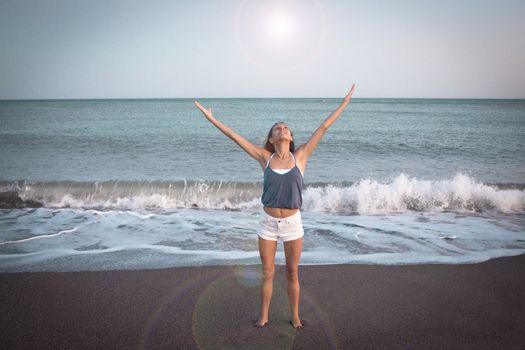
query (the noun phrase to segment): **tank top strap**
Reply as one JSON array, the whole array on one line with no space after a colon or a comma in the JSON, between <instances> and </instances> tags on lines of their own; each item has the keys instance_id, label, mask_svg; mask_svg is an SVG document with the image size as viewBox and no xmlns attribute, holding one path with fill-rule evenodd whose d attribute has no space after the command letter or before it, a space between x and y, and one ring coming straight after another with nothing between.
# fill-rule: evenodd
<instances>
[{"instance_id":1,"label":"tank top strap","mask_svg":"<svg viewBox=\"0 0 525 350\"><path fill-rule=\"evenodd\" d=\"M291 155L294 160L295 166L296 164L296 160L292 152L290 152Z\"/></svg>"},{"instance_id":2,"label":"tank top strap","mask_svg":"<svg viewBox=\"0 0 525 350\"><path fill-rule=\"evenodd\" d=\"M275 153L272 153L272 154L269 158L267 162L265 170L267 167L268 169L269 164L271 159Z\"/></svg>"}]
</instances>

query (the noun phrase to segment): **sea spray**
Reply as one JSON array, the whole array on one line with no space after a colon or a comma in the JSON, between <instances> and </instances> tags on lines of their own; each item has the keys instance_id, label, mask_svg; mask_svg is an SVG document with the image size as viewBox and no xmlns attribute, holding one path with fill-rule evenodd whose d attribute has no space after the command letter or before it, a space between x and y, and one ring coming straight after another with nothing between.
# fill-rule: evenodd
<instances>
[{"instance_id":1,"label":"sea spray","mask_svg":"<svg viewBox=\"0 0 525 350\"><path fill-rule=\"evenodd\" d=\"M484 184L465 174L458 173L452 179L434 180L424 180L401 173L390 182L380 182L369 177L347 185L332 183L307 184L303 196L303 210L362 215L411 212L478 212L525 213L525 188L509 188L508 184ZM260 200L262 184L257 182L213 181L148 181L42 182L24 181L0 183L2 192L9 193L16 191L22 200L27 201L38 202L49 208L82 208L111 209L159 209L190 208L232 210L255 210L261 205Z\"/></svg>"}]
</instances>

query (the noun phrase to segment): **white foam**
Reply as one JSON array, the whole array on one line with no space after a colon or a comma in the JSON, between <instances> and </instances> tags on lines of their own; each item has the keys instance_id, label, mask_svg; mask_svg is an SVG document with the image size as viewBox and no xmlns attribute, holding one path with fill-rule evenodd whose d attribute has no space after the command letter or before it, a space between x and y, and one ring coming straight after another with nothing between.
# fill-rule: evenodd
<instances>
[{"instance_id":1,"label":"white foam","mask_svg":"<svg viewBox=\"0 0 525 350\"><path fill-rule=\"evenodd\" d=\"M371 215L391 213L400 213L413 211L432 212L458 211L467 212L473 212L494 211L506 213L525 213L525 191L514 189L503 190L476 182L469 176L462 174L458 174L451 180L443 180L435 181L412 178L404 174L400 174L390 183L383 183L370 179L364 179L349 187L338 187L333 185L317 188L308 188L304 195L304 209L309 210L335 212L356 212L363 215Z\"/></svg>"},{"instance_id":2,"label":"white foam","mask_svg":"<svg viewBox=\"0 0 525 350\"><path fill-rule=\"evenodd\" d=\"M525 191L517 189L503 189L477 182L470 176L460 173L456 174L452 179L436 180L419 179L402 173L389 182L383 182L370 178L362 179L349 186L333 184L315 185L307 185L303 195L303 210L322 211L337 213L357 213L365 215L373 215L398 212L443 212L447 211L482 212L525 213ZM186 181L180 182L163 182L159 183L114 181L89 183L46 183L23 186L15 186L21 198L42 201L46 207L57 208L77 208L107 210L128 210L194 208L226 210L255 210L261 205L260 198L262 190L262 183L249 183L194 181Z\"/></svg>"},{"instance_id":3,"label":"white foam","mask_svg":"<svg viewBox=\"0 0 525 350\"><path fill-rule=\"evenodd\" d=\"M0 242L0 245L9 244L13 244L26 242L39 239L47 239L61 235L65 233L69 233L77 231L77 230L76 226L75 228L68 230L59 231L59 232L54 234L40 235L18 240L14 240L10 241Z\"/></svg>"},{"instance_id":4,"label":"white foam","mask_svg":"<svg viewBox=\"0 0 525 350\"><path fill-rule=\"evenodd\" d=\"M259 263L256 230L260 212L184 209L152 213L145 211L115 210L52 209L40 208L0 211L0 239L5 240L0 246L0 271L36 271L103 270L126 268L150 268L175 266L244 264ZM373 215L343 215L324 212L302 211L305 235L301 264L360 263L391 264L422 263L455 263L478 262L495 257L525 253L525 218L522 214L468 215L445 212L426 213L422 212ZM284 256L280 243L276 258L277 264L284 264Z\"/></svg>"}]
</instances>

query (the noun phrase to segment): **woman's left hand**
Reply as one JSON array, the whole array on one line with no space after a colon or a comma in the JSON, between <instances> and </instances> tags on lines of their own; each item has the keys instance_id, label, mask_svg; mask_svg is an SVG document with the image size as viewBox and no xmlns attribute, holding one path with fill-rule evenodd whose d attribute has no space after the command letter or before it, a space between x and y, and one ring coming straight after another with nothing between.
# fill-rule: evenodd
<instances>
[{"instance_id":1,"label":"woman's left hand","mask_svg":"<svg viewBox=\"0 0 525 350\"><path fill-rule=\"evenodd\" d=\"M355 88L355 83L354 83L351 88L347 95L344 97L343 102L345 105L349 103L352 96L354 92Z\"/></svg>"}]
</instances>

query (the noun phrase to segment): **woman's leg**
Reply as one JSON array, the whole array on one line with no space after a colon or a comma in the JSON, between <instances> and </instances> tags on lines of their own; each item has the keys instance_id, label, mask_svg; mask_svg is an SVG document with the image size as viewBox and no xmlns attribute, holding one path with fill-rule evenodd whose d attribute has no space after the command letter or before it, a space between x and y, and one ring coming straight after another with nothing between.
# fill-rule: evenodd
<instances>
[{"instance_id":1,"label":"woman's leg","mask_svg":"<svg viewBox=\"0 0 525 350\"><path fill-rule=\"evenodd\" d=\"M284 249L286 260L287 289L292 315L292 320L295 327L302 326L299 316L299 304L300 288L298 274L298 265L301 253L304 235L301 238L284 242Z\"/></svg>"},{"instance_id":2,"label":"woman's leg","mask_svg":"<svg viewBox=\"0 0 525 350\"><path fill-rule=\"evenodd\" d=\"M261 287L261 311L259 319L256 323L262 325L268 321L269 309L273 288L273 282L275 257L277 245L278 242L264 239L259 236L258 239L259 252L262 263L262 267L263 273Z\"/></svg>"}]
</instances>

